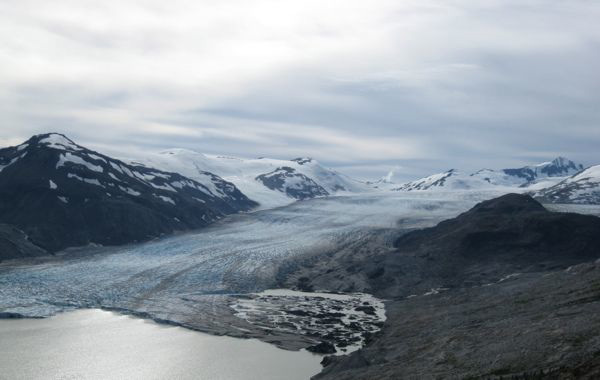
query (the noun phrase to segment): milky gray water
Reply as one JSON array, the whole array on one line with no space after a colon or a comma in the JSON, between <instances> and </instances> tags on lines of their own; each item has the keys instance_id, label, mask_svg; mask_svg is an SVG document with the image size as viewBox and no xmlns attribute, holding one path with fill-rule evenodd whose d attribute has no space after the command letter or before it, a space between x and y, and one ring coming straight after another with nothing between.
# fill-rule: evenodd
<instances>
[{"instance_id":1,"label":"milky gray water","mask_svg":"<svg viewBox=\"0 0 600 380\"><path fill-rule=\"evenodd\" d=\"M51 318L35 319L0 320L0 378L5 379L213 379L307 379L321 370L320 357L304 351L295 352L279 349L272 345L255 340L208 335L178 327L173 327L96 309L88 309L59 314Z\"/></svg>"}]
</instances>

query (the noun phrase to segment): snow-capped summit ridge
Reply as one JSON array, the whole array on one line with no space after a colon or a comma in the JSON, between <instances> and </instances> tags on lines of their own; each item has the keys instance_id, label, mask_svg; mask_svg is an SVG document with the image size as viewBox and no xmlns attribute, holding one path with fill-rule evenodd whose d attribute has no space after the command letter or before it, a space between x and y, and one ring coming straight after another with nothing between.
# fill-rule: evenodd
<instances>
[{"instance_id":1,"label":"snow-capped summit ridge","mask_svg":"<svg viewBox=\"0 0 600 380\"><path fill-rule=\"evenodd\" d=\"M34 136L20 145L0 149L0 182L2 186L2 201L5 207L0 211L0 223L13 224L30 235L41 246L51 251L92 242L103 244L117 244L146 239L175 231L202 227L231 213L249 210L257 205L246 197L231 183L209 173L205 173L204 181L197 181L178 174L132 163L127 163L81 146L62 134L51 133ZM118 232L109 235L106 231L116 231L114 226L118 226Z\"/></svg>"},{"instance_id":2,"label":"snow-capped summit ridge","mask_svg":"<svg viewBox=\"0 0 600 380\"><path fill-rule=\"evenodd\" d=\"M59 133L53 132L51 133L39 134L32 137L26 142L24 144L31 146L39 145L61 150L79 151L84 149L72 140L65 135Z\"/></svg>"},{"instance_id":3,"label":"snow-capped summit ridge","mask_svg":"<svg viewBox=\"0 0 600 380\"><path fill-rule=\"evenodd\" d=\"M300 157L289 160L266 158L245 158L219 155L207 154L185 149L171 149L156 154L149 154L135 161L166 170L179 173L195 180L201 180L204 172L214 173L236 185L245 194L252 199L257 201L265 208L281 206L302 199L335 194L361 192L371 190L366 185L345 176L337 171L324 167L316 160L310 157Z\"/></svg>"},{"instance_id":4,"label":"snow-capped summit ridge","mask_svg":"<svg viewBox=\"0 0 600 380\"><path fill-rule=\"evenodd\" d=\"M485 189L497 187L520 188L527 188L534 190L552 186L569 176L573 175L583 170L583 165L574 162L564 157L559 156L551 161L519 168L495 170L491 169L481 169L470 174L467 174L455 169L451 169L445 172L436 174L403 184L392 190L403 190L407 191L418 190L464 190Z\"/></svg>"}]
</instances>

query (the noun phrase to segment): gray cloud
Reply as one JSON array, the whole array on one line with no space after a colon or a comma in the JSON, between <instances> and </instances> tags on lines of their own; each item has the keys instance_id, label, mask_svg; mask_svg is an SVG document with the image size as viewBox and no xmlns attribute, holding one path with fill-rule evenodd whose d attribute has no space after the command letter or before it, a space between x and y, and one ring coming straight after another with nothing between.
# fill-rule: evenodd
<instances>
[{"instance_id":1,"label":"gray cloud","mask_svg":"<svg viewBox=\"0 0 600 380\"><path fill-rule=\"evenodd\" d=\"M58 0L49 4L25 0L0 5L0 110L2 117L0 144L13 144L33 134L51 130L64 132L82 143L115 153L185 147L209 153L288 158L308 155L361 178L376 178L395 168L405 180L454 167L472 169L530 164L562 154L587 164L600 163L596 148L600 142L600 76L597 67L600 62L600 4L584 0L516 1L338 1L189 1L159 2Z\"/></svg>"}]
</instances>

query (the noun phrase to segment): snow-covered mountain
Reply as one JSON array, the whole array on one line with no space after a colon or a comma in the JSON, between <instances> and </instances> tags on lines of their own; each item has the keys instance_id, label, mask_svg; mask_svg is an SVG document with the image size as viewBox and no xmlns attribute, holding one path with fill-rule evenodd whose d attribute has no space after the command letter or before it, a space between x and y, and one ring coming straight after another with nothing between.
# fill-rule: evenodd
<instances>
[{"instance_id":1,"label":"snow-covered mountain","mask_svg":"<svg viewBox=\"0 0 600 380\"><path fill-rule=\"evenodd\" d=\"M531 182L541 178L550 177L563 177L572 175L584 169L583 165L574 163L574 162L563 157L558 157L551 161L532 166L527 166L517 169L505 169L502 171L508 175L523 178L528 182Z\"/></svg>"},{"instance_id":2,"label":"snow-covered mountain","mask_svg":"<svg viewBox=\"0 0 600 380\"><path fill-rule=\"evenodd\" d=\"M300 200L329 195L329 192L310 178L291 167L284 166L276 169L271 172L257 176L255 179L271 190L278 191L285 194L289 197Z\"/></svg>"},{"instance_id":3,"label":"snow-covered mountain","mask_svg":"<svg viewBox=\"0 0 600 380\"><path fill-rule=\"evenodd\" d=\"M434 191L437 190L465 190L490 188L494 186L480 177L469 175L455 169L450 169L449 171L436 174L406 183L393 189L395 191L403 191L426 190Z\"/></svg>"},{"instance_id":4,"label":"snow-covered mountain","mask_svg":"<svg viewBox=\"0 0 600 380\"><path fill-rule=\"evenodd\" d=\"M310 158L298 158L291 160L283 160L263 158L249 159L227 156L209 155L185 149L172 149L129 161L139 165L145 165L179 173L187 177L200 180L204 177L206 172L211 172L233 183L246 195L251 199L260 203L263 208L275 207L288 204L296 200L329 195L369 191L373 189L363 183L354 180L342 174L324 167L315 160Z\"/></svg>"},{"instance_id":5,"label":"snow-covered mountain","mask_svg":"<svg viewBox=\"0 0 600 380\"><path fill-rule=\"evenodd\" d=\"M600 165L596 165L588 168L566 179L551 187L539 191L535 193L536 197L543 201L554 203L566 203L589 204L600 204Z\"/></svg>"},{"instance_id":6,"label":"snow-covered mountain","mask_svg":"<svg viewBox=\"0 0 600 380\"><path fill-rule=\"evenodd\" d=\"M70 246L84 245L89 243L108 244L119 244L146 239L179 230L202 227L228 214L250 209L257 204L250 200L232 184L213 174L206 173L194 180L185 177L180 174L142 166L131 165L85 148L60 134L44 134L35 136L19 146L0 149L0 223L12 225L25 232L34 243L47 250L54 251Z\"/></svg>"},{"instance_id":7,"label":"snow-covered mountain","mask_svg":"<svg viewBox=\"0 0 600 380\"><path fill-rule=\"evenodd\" d=\"M513 188L518 187L536 190L553 186L568 177L583 170L583 166L560 156L553 160L536 165L513 169L503 169L499 170L485 169L469 174L453 169L446 172L437 174L406 183L393 189L397 191L430 190L470 190L500 188Z\"/></svg>"}]
</instances>

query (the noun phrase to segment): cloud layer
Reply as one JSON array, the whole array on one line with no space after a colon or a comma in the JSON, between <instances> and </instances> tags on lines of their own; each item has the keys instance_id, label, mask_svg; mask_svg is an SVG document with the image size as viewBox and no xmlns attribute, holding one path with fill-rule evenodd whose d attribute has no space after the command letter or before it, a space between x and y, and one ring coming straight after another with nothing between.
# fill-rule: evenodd
<instances>
[{"instance_id":1,"label":"cloud layer","mask_svg":"<svg viewBox=\"0 0 600 380\"><path fill-rule=\"evenodd\" d=\"M309 155L364 179L376 177L395 167L406 180L454 166L469 169L525 164L564 155L587 164L600 163L597 148L600 142L600 27L600 3L593 1L528 0L372 1L347 0L307 1L235 0L116 1L60 0L49 2L22 0L16 2L0 1L0 110L2 117L0 144L16 143L37 132L58 131L105 151L155 150L172 147L185 147L209 153L287 158Z\"/></svg>"}]
</instances>

